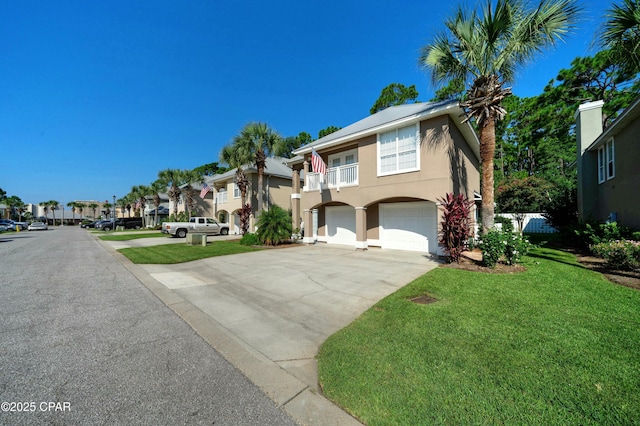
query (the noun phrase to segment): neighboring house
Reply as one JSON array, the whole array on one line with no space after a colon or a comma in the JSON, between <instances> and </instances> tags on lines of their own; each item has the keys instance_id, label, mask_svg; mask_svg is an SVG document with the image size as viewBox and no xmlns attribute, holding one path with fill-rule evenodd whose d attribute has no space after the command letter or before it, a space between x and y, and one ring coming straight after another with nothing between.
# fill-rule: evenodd
<instances>
[{"instance_id":1,"label":"neighboring house","mask_svg":"<svg viewBox=\"0 0 640 426\"><path fill-rule=\"evenodd\" d=\"M241 194L235 182L236 168L222 174L206 177L206 183L213 189L205 196L205 200L209 205L213 212L212 216L219 221L230 224L230 234L240 234L240 224ZM263 207L266 211L273 204L277 205L285 210L291 209L292 179L292 170L286 163L286 159L279 157L267 157L263 177L264 203ZM249 181L249 187L247 191L247 201L251 206L252 213L250 217L249 232L255 232L255 220L258 214L257 210L258 202L258 173L254 164L242 167ZM300 187L300 178L298 174L298 187Z\"/></svg>"},{"instance_id":2,"label":"neighboring house","mask_svg":"<svg viewBox=\"0 0 640 426\"><path fill-rule=\"evenodd\" d=\"M322 242L351 245L358 249L367 249L370 245L384 248L419 251L434 254L440 253L437 240L441 213L437 201L448 193L463 194L472 201L479 192L479 141L470 124L462 122L465 114L456 101L411 104L390 107L294 151L295 157L289 161L294 168L293 215L294 224L301 219L305 226L304 243ZM311 167L312 150L316 151L327 166L327 175L316 174ZM306 177L302 191L294 186L296 178L302 169Z\"/></svg>"},{"instance_id":3,"label":"neighboring house","mask_svg":"<svg viewBox=\"0 0 640 426\"><path fill-rule=\"evenodd\" d=\"M603 131L602 107L603 101L590 102L580 105L575 115L576 121L578 181L578 212L580 220L614 221L634 229L640 229L640 199L637 195L640 187L640 169L638 165L640 158L640 96L625 110L617 118L613 123Z\"/></svg>"},{"instance_id":4,"label":"neighboring house","mask_svg":"<svg viewBox=\"0 0 640 426\"><path fill-rule=\"evenodd\" d=\"M191 196L195 204L195 205L190 212L191 216L213 217L214 211L212 205L210 192L203 200L199 195L203 185L200 183L192 183ZM177 212L179 213L187 211L186 207L187 199L187 190L186 185L182 185L179 187L181 192L177 202ZM174 202L170 199L168 205L170 215L174 212Z\"/></svg>"}]
</instances>

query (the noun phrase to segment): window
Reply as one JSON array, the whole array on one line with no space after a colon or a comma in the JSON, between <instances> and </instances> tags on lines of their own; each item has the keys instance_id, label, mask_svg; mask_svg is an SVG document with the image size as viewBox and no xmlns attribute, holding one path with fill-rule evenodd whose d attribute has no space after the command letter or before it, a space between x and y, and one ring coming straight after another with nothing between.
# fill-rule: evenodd
<instances>
[{"instance_id":1,"label":"window","mask_svg":"<svg viewBox=\"0 0 640 426\"><path fill-rule=\"evenodd\" d=\"M614 143L613 139L612 139L598 149L598 182L602 183L615 177L615 154Z\"/></svg>"},{"instance_id":2,"label":"window","mask_svg":"<svg viewBox=\"0 0 640 426\"><path fill-rule=\"evenodd\" d=\"M350 149L350 150L330 155L329 155L328 159L329 163L328 162L330 168L338 167L356 163L357 161L357 149Z\"/></svg>"},{"instance_id":3,"label":"window","mask_svg":"<svg viewBox=\"0 0 640 426\"><path fill-rule=\"evenodd\" d=\"M241 196L241 192L237 184L235 182L234 185L234 198L240 198Z\"/></svg>"},{"instance_id":4,"label":"window","mask_svg":"<svg viewBox=\"0 0 640 426\"><path fill-rule=\"evenodd\" d=\"M418 129L417 125L412 125L384 133L379 135L378 144L378 174L381 175L398 173L419 170L418 135Z\"/></svg>"}]
</instances>

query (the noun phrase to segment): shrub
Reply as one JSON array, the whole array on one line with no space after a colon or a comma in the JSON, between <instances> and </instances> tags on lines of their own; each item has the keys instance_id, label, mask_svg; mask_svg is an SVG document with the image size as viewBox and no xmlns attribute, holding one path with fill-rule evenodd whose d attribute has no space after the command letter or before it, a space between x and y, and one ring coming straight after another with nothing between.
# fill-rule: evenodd
<instances>
[{"instance_id":1,"label":"shrub","mask_svg":"<svg viewBox=\"0 0 640 426\"><path fill-rule=\"evenodd\" d=\"M180 212L176 215L172 213L167 219L166 222L188 222L189 218L186 212Z\"/></svg>"},{"instance_id":2,"label":"shrub","mask_svg":"<svg viewBox=\"0 0 640 426\"><path fill-rule=\"evenodd\" d=\"M632 238L632 233L629 228L619 225L615 222L611 222L600 224L593 222L586 222L579 224L574 233L578 236L581 246L585 248L590 248L591 246L606 242Z\"/></svg>"},{"instance_id":3,"label":"shrub","mask_svg":"<svg viewBox=\"0 0 640 426\"><path fill-rule=\"evenodd\" d=\"M460 255L465 248L471 235L470 220L471 207L474 201L470 201L462 195L455 195L448 193L444 198L437 200L442 204L443 210L443 219L441 226L440 242L448 254L448 262L459 262Z\"/></svg>"},{"instance_id":4,"label":"shrub","mask_svg":"<svg viewBox=\"0 0 640 426\"><path fill-rule=\"evenodd\" d=\"M242 237L240 241L241 246L242 245L249 246L258 245L260 244L259 240L256 234L252 233L245 233Z\"/></svg>"},{"instance_id":5,"label":"shrub","mask_svg":"<svg viewBox=\"0 0 640 426\"><path fill-rule=\"evenodd\" d=\"M502 232L498 230L493 230L481 236L478 246L482 252L483 264L493 269L504 252L506 243Z\"/></svg>"},{"instance_id":6,"label":"shrub","mask_svg":"<svg viewBox=\"0 0 640 426\"><path fill-rule=\"evenodd\" d=\"M496 216L494 219L494 223L498 223L502 224L502 231L505 233L510 233L514 231L513 221L509 218L508 218L501 216Z\"/></svg>"},{"instance_id":7,"label":"shrub","mask_svg":"<svg viewBox=\"0 0 640 426\"><path fill-rule=\"evenodd\" d=\"M532 245L525 236L524 237L518 233L513 233L509 234L505 234L504 237L505 245L504 252L506 263L509 265L514 265L518 263L524 255L528 254L529 251Z\"/></svg>"},{"instance_id":8,"label":"shrub","mask_svg":"<svg viewBox=\"0 0 640 426\"><path fill-rule=\"evenodd\" d=\"M640 269L640 242L625 240L618 240L616 241L607 241L592 245L591 250L596 256L601 257L607 261L607 266L613 269L633 271Z\"/></svg>"},{"instance_id":9,"label":"shrub","mask_svg":"<svg viewBox=\"0 0 640 426\"><path fill-rule=\"evenodd\" d=\"M268 210L261 213L258 219L258 229L256 234L260 242L267 245L277 245L289 239L292 233L292 229L291 218L288 213L277 205L272 205Z\"/></svg>"}]
</instances>

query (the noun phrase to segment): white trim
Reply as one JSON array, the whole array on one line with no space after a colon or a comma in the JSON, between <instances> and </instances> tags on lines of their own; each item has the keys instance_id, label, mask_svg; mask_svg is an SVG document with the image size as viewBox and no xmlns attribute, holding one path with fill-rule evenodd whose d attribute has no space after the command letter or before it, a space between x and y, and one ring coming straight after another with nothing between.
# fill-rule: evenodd
<instances>
[{"instance_id":1,"label":"white trim","mask_svg":"<svg viewBox=\"0 0 640 426\"><path fill-rule=\"evenodd\" d=\"M407 173L421 170L420 169L421 145L420 140L420 127L419 123L414 123L413 125L415 129L415 141L416 163L415 167L404 169L396 169L392 171L384 172L381 171L381 157L380 148L381 146L380 137L382 133L388 133L392 131L396 131L396 168L398 165L398 160L399 154L397 149L398 141L398 131L412 126L411 125L398 127L394 129L390 129L385 132L378 132L376 139L376 149L377 177Z\"/></svg>"},{"instance_id":2,"label":"white trim","mask_svg":"<svg viewBox=\"0 0 640 426\"><path fill-rule=\"evenodd\" d=\"M301 194L297 193L293 193L292 195L291 193L291 198L294 199L301 199Z\"/></svg>"},{"instance_id":3,"label":"white trim","mask_svg":"<svg viewBox=\"0 0 640 426\"><path fill-rule=\"evenodd\" d=\"M316 242L315 238L311 236L312 237L305 237L307 236L303 237L303 243L308 244L312 244Z\"/></svg>"},{"instance_id":4,"label":"white trim","mask_svg":"<svg viewBox=\"0 0 640 426\"><path fill-rule=\"evenodd\" d=\"M367 242L369 246L372 246L381 247L381 243L379 239L368 239Z\"/></svg>"},{"instance_id":5,"label":"white trim","mask_svg":"<svg viewBox=\"0 0 640 426\"><path fill-rule=\"evenodd\" d=\"M356 241L355 244L355 248L358 249L367 249L368 247L368 242L366 241Z\"/></svg>"}]
</instances>

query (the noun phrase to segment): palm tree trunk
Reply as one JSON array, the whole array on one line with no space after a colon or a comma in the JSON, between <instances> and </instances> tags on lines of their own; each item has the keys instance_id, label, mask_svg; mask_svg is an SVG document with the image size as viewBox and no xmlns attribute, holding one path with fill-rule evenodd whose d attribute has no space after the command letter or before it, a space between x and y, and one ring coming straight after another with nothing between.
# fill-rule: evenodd
<instances>
[{"instance_id":1,"label":"palm tree trunk","mask_svg":"<svg viewBox=\"0 0 640 426\"><path fill-rule=\"evenodd\" d=\"M485 119L485 125L480 127L480 152L482 173L481 190L482 202L481 206L482 224L482 233L485 234L493 229L494 221L494 165L495 143L495 117L491 115Z\"/></svg>"},{"instance_id":2,"label":"palm tree trunk","mask_svg":"<svg viewBox=\"0 0 640 426\"><path fill-rule=\"evenodd\" d=\"M263 198L264 194L263 187L263 176L264 168L258 168L258 189L257 193L258 203L257 214L260 215L263 210Z\"/></svg>"}]
</instances>

